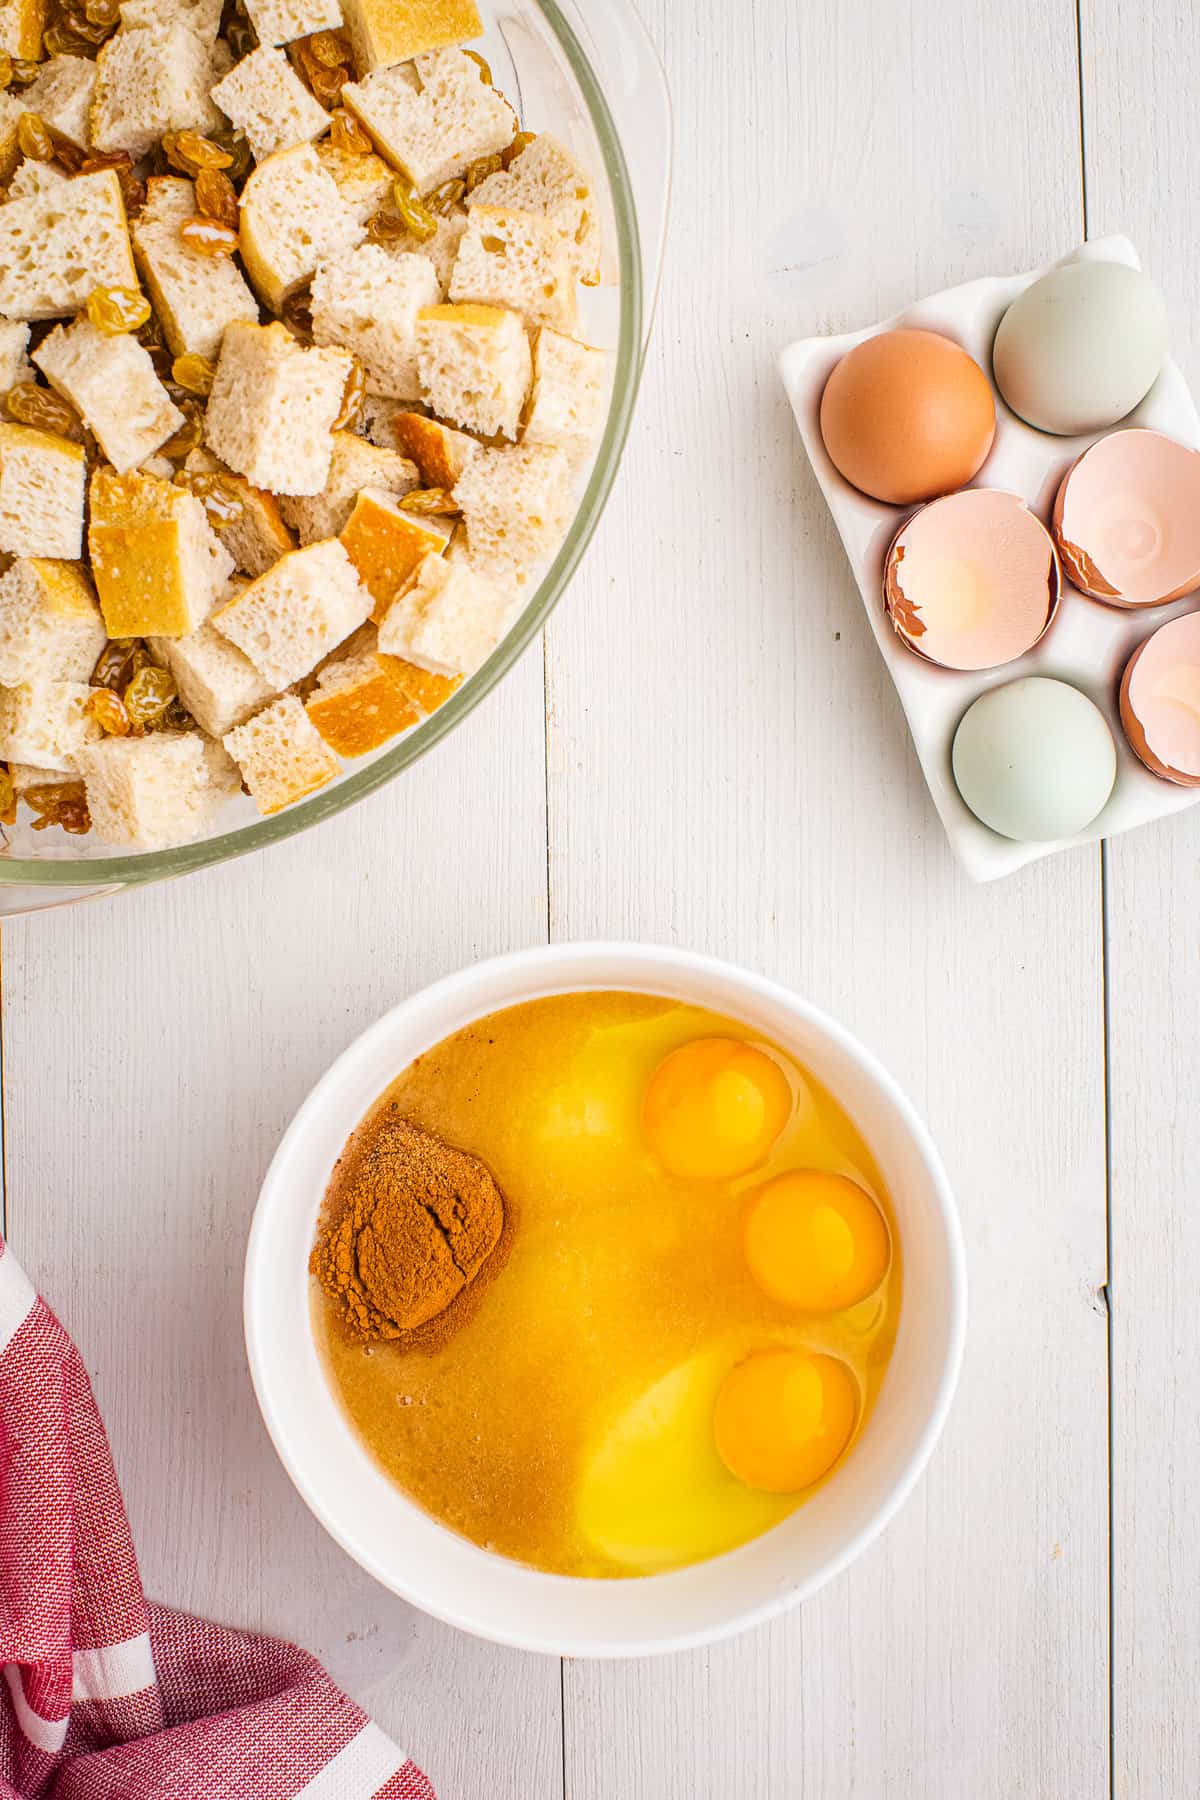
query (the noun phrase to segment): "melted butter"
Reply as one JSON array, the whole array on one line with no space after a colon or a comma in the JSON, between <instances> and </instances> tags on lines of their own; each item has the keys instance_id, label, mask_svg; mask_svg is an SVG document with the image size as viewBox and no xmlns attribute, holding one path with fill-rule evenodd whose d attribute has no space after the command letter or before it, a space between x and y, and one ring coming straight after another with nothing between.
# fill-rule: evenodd
<instances>
[{"instance_id":1,"label":"melted butter","mask_svg":"<svg viewBox=\"0 0 1200 1800\"><path fill-rule=\"evenodd\" d=\"M486 1160L517 1217L511 1258L464 1329L433 1355L352 1341L314 1282L312 1315L331 1383L356 1430L387 1474L440 1521L486 1548L549 1571L594 1577L650 1573L719 1553L767 1529L810 1496L757 1494L729 1477L711 1444L711 1406L723 1375L749 1351L781 1343L831 1353L850 1363L863 1397L856 1436L875 1402L895 1336L902 1278L894 1228L892 1268L876 1294L833 1318L808 1318L772 1302L752 1280L740 1245L745 1197L768 1177L799 1166L828 1169L859 1180L892 1219L886 1192L867 1147L833 1098L777 1047L765 1044L788 1074L797 1105L766 1164L737 1181L708 1184L667 1178L642 1140L639 1118L642 1089L661 1057L697 1036L725 1035L760 1042L735 1022L676 1002L625 994L585 993L532 1002L482 1020L445 1041L406 1070L385 1096L417 1123Z\"/></svg>"}]
</instances>

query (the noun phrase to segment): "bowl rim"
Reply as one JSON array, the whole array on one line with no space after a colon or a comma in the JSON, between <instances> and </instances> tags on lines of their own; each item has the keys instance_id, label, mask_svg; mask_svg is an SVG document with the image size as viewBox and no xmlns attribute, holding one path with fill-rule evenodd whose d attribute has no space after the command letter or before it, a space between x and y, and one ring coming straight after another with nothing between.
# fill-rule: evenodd
<instances>
[{"instance_id":1,"label":"bowl rim","mask_svg":"<svg viewBox=\"0 0 1200 1800\"><path fill-rule=\"evenodd\" d=\"M335 1542L380 1585L441 1622L507 1647L586 1660L664 1655L717 1642L783 1614L845 1571L888 1526L924 1473L947 1419L961 1372L966 1333L967 1267L961 1223L949 1178L927 1126L902 1088L873 1052L829 1015L789 987L725 959L676 947L634 942L589 940L537 945L470 964L414 991L366 1027L332 1062L298 1107L265 1173L248 1237L243 1288L244 1337L252 1384L263 1421L279 1459L302 1500ZM479 1004L469 1018L553 993L622 990L622 980L573 979L571 975L599 957L627 968L630 985L643 973L670 986L707 979L727 982L751 998L781 1006L849 1058L892 1107L928 1176L934 1222L947 1261L949 1294L944 1353L929 1409L895 1477L860 1529L816 1570L767 1599L731 1609L724 1618L690 1629L665 1629L646 1637L577 1638L526 1628L517 1617L506 1627L481 1624L469 1605L431 1598L394 1566L387 1567L311 1492L275 1410L257 1290L263 1276L264 1244L278 1208L287 1201L282 1172L343 1073L389 1037L402 1017L453 999L462 1004L494 982L504 983L506 998ZM595 1588L588 1578L547 1574L474 1546L477 1555L541 1584ZM649 1598L657 1585L680 1581L701 1563L656 1575L612 1578L603 1585ZM430 1514L423 1514L439 1532L466 1543ZM723 1554L737 1557L745 1545Z\"/></svg>"},{"instance_id":2,"label":"bowl rim","mask_svg":"<svg viewBox=\"0 0 1200 1800\"><path fill-rule=\"evenodd\" d=\"M607 178L619 258L619 327L609 411L589 478L560 549L529 602L487 661L447 701L366 766L352 770L332 786L281 811L209 838L160 850L81 858L66 855L37 858L0 855L0 885L51 888L130 887L198 870L283 841L330 819L389 783L442 740L479 705L522 656L561 599L597 527L613 486L632 420L644 359L645 277L633 184L613 115L575 32L554 0L533 0L554 34L587 107Z\"/></svg>"}]
</instances>

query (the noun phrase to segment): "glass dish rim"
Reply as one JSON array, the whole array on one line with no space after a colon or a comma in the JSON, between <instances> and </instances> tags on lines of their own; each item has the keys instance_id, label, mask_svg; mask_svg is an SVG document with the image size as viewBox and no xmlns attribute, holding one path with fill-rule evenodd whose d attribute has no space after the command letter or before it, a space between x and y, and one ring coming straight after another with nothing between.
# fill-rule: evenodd
<instances>
[{"instance_id":1,"label":"glass dish rim","mask_svg":"<svg viewBox=\"0 0 1200 1800\"><path fill-rule=\"evenodd\" d=\"M612 488L631 423L643 358L643 268L633 188L615 122L590 63L555 0L534 0L556 37L584 97L601 152L612 204L620 269L619 326L611 403L595 462L562 546L527 606L487 662L452 696L394 746L361 769L349 773L334 786L277 813L217 836L161 850L99 857L0 857L0 887L21 885L82 890L134 886L198 870L282 842L333 817L389 783L446 737L497 686L537 636L567 587L595 531Z\"/></svg>"}]
</instances>

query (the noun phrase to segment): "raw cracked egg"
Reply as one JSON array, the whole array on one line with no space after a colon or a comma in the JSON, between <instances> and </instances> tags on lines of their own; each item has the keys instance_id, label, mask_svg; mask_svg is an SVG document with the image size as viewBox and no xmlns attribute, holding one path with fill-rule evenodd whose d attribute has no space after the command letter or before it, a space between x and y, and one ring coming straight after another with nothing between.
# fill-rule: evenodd
<instances>
[{"instance_id":1,"label":"raw cracked egg","mask_svg":"<svg viewBox=\"0 0 1200 1800\"><path fill-rule=\"evenodd\" d=\"M1056 268L1031 284L1009 307L998 326L993 348L993 372L998 389L1014 413L1036 428L1058 436L1102 430L1123 418L1145 397L1161 369L1168 343L1166 307L1158 287L1141 271L1113 261L1078 261Z\"/></svg>"},{"instance_id":2,"label":"raw cracked egg","mask_svg":"<svg viewBox=\"0 0 1200 1800\"><path fill-rule=\"evenodd\" d=\"M1126 609L1149 606L1182 597L1200 586L1200 453L1158 432L1135 428L1109 434L1076 460L1060 485L1053 512L1054 537L1069 578L1089 596Z\"/></svg>"},{"instance_id":3,"label":"raw cracked egg","mask_svg":"<svg viewBox=\"0 0 1200 1800\"><path fill-rule=\"evenodd\" d=\"M1026 677L986 691L968 708L957 728L952 747L952 771L962 799L977 818L1001 835L1017 841L1038 842L1070 837L1086 828L1105 807L1116 777L1116 753L1112 735L1102 714L1089 698L1067 683L1043 677Z\"/></svg>"},{"instance_id":4,"label":"raw cracked egg","mask_svg":"<svg viewBox=\"0 0 1200 1800\"><path fill-rule=\"evenodd\" d=\"M762 1162L790 1116L793 1101L788 1080L777 1062L764 1051L734 1038L696 1039L668 1055L654 1071L643 1098L642 1123L647 1143L670 1174L692 1180L726 1180L747 1172Z\"/></svg>"},{"instance_id":5,"label":"raw cracked egg","mask_svg":"<svg viewBox=\"0 0 1200 1800\"><path fill-rule=\"evenodd\" d=\"M1183 786L1200 786L1200 613L1192 613L1164 624L1139 647L1125 669L1120 692L1121 719L1129 744L1143 763L1156 775Z\"/></svg>"},{"instance_id":6,"label":"raw cracked egg","mask_svg":"<svg viewBox=\"0 0 1200 1800\"><path fill-rule=\"evenodd\" d=\"M984 372L960 346L939 334L917 329L897 329L867 338L844 356L830 374L821 399L820 430L828 454L843 477L864 494L889 504L902 505L931 499L967 484L979 470L991 449L996 424L992 389Z\"/></svg>"},{"instance_id":7,"label":"raw cracked egg","mask_svg":"<svg viewBox=\"0 0 1200 1800\"><path fill-rule=\"evenodd\" d=\"M1061 584L1058 559L1049 532L1017 496L980 487L947 496L920 509L903 526L889 548L884 565L883 602L897 634L914 653L947 669L974 670L997 666L1023 655L1043 637L1058 606Z\"/></svg>"},{"instance_id":8,"label":"raw cracked egg","mask_svg":"<svg viewBox=\"0 0 1200 1800\"><path fill-rule=\"evenodd\" d=\"M857 1410L857 1389L848 1368L835 1358L798 1349L776 1348L753 1353L732 1370L721 1385L714 1412L713 1429L717 1452L728 1470L750 1488L778 1494L797 1492L815 1483L833 1467L851 1438Z\"/></svg>"},{"instance_id":9,"label":"raw cracked egg","mask_svg":"<svg viewBox=\"0 0 1200 1800\"><path fill-rule=\"evenodd\" d=\"M747 1263L761 1289L784 1306L819 1314L831 1314L862 1301L881 1284L890 1263L890 1240L887 1225L876 1203L859 1184L844 1176L823 1170L798 1170L779 1176L759 1189L747 1211L743 1240Z\"/></svg>"}]
</instances>

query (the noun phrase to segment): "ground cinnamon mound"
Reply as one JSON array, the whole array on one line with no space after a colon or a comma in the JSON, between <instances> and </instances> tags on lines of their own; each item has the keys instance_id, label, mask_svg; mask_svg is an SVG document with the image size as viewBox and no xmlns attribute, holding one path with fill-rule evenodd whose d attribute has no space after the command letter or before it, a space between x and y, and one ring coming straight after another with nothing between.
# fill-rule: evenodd
<instances>
[{"instance_id":1,"label":"ground cinnamon mound","mask_svg":"<svg viewBox=\"0 0 1200 1800\"><path fill-rule=\"evenodd\" d=\"M394 1101L359 1131L337 1167L329 1207L313 1250L310 1267L354 1334L369 1339L401 1339L440 1317L478 1276L501 1242L505 1224L505 1199L485 1163L403 1118Z\"/></svg>"}]
</instances>

